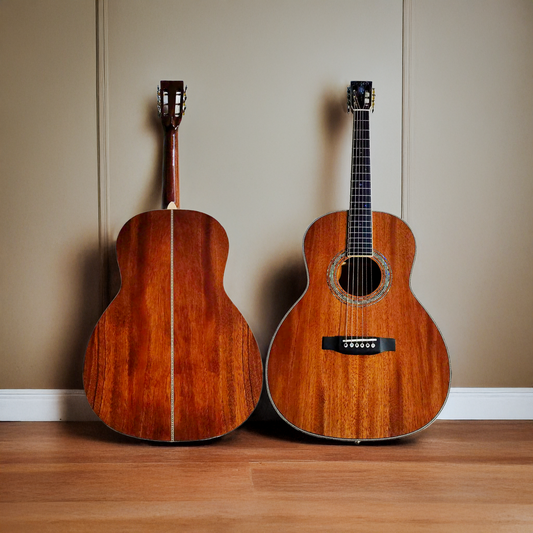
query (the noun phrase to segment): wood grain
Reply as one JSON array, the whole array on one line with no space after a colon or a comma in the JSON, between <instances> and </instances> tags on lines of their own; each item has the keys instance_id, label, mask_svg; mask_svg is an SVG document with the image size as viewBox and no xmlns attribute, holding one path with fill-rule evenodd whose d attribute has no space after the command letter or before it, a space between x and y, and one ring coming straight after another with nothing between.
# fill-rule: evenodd
<instances>
[{"instance_id":1,"label":"wood grain","mask_svg":"<svg viewBox=\"0 0 533 533\"><path fill-rule=\"evenodd\" d=\"M177 208L180 204L179 179L179 159L178 128L166 127L164 133L163 154L163 176L162 199L162 207L165 208L173 201Z\"/></svg>"},{"instance_id":2,"label":"wood grain","mask_svg":"<svg viewBox=\"0 0 533 533\"><path fill-rule=\"evenodd\" d=\"M284 424L250 423L222 438L197 445L161 446L125 438L98 423L0 423L0 532L15 533L36 530L46 533L110 531L273 532L371 531L375 533L450 533L531 533L533 522L533 422L487 421L466 422L438 421L418 436L382 444L348 445L310 438Z\"/></svg>"},{"instance_id":3,"label":"wood grain","mask_svg":"<svg viewBox=\"0 0 533 533\"><path fill-rule=\"evenodd\" d=\"M391 267L392 279L388 293L379 301L365 307L364 330L348 329L351 335L396 338L396 351L369 356L348 355L322 349L322 337L344 335L347 330L347 306L334 295L327 283L327 272L333 258L345 249L346 229L346 212L338 212L321 217L306 232L304 248L308 271L308 286L306 292L284 319L274 337L267 360L267 379L269 393L279 413L291 424L311 434L340 439L381 439L401 436L417 431L432 422L444 404L449 388L450 373L449 360L443 340L436 326L410 290L409 281L415 250L414 238L406 224L396 217L383 213L373 213L374 248L386 258Z\"/></svg>"},{"instance_id":4,"label":"wood grain","mask_svg":"<svg viewBox=\"0 0 533 533\"><path fill-rule=\"evenodd\" d=\"M117 255L122 278L121 290L100 319L91 337L86 354L84 369L84 385L89 402L102 421L118 432L143 439L162 441L171 441L171 347L174 353L174 441L192 441L214 438L235 429L249 417L258 401L262 385L262 367L258 347L246 322L223 290L223 277L228 251L228 240L223 228L212 217L198 212L173 209L149 212L134 217L122 228L117 241ZM171 334L171 216L173 220L174 330Z\"/></svg>"}]
</instances>

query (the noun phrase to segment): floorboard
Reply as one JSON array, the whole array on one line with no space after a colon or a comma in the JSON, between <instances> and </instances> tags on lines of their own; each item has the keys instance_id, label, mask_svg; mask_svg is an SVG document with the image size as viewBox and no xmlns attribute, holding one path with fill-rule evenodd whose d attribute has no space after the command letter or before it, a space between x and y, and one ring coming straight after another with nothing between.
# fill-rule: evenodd
<instances>
[{"instance_id":1,"label":"floorboard","mask_svg":"<svg viewBox=\"0 0 533 533\"><path fill-rule=\"evenodd\" d=\"M280 423L249 423L224 438L197 445L162 445L137 441L118 435L99 423L36 422L0 423L0 531L4 533L33 531L48 532L149 532L153 531L222 532L395 532L533 533L533 423L528 421L438 421L416 437L380 444L340 444L310 438Z\"/></svg>"}]
</instances>

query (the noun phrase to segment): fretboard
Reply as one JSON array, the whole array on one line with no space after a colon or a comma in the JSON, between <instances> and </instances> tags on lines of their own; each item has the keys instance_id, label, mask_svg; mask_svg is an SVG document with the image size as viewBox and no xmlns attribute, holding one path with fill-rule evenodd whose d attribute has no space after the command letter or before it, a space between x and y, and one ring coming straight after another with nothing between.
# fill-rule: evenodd
<instances>
[{"instance_id":1,"label":"fretboard","mask_svg":"<svg viewBox=\"0 0 533 533\"><path fill-rule=\"evenodd\" d=\"M355 109L353 113L352 166L351 172L350 201L348 214L347 237L347 256L372 256L373 247L372 238L371 180L370 159L369 110Z\"/></svg>"}]
</instances>

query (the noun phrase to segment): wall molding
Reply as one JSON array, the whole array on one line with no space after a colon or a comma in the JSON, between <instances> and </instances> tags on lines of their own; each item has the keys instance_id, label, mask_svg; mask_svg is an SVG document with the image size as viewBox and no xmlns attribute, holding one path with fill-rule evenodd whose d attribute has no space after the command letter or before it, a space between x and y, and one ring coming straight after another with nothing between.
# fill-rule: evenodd
<instances>
[{"instance_id":1,"label":"wall molding","mask_svg":"<svg viewBox=\"0 0 533 533\"><path fill-rule=\"evenodd\" d=\"M100 263L100 303L102 313L109 303L110 297L109 290L109 251L112 240L110 233L110 193L109 170L109 93L108 40L108 0L96 0L96 11L95 15L96 23L96 88L97 148L98 174L97 178L98 190L98 224Z\"/></svg>"},{"instance_id":2,"label":"wall molding","mask_svg":"<svg viewBox=\"0 0 533 533\"><path fill-rule=\"evenodd\" d=\"M411 184L411 117L412 109L411 100L412 94L411 79L412 37L412 19L413 15L412 0L403 0L402 33L402 137L401 141L402 145L401 193L401 218L409 224L409 207Z\"/></svg>"},{"instance_id":3,"label":"wall molding","mask_svg":"<svg viewBox=\"0 0 533 533\"><path fill-rule=\"evenodd\" d=\"M91 409L83 390L13 389L2 389L0 393L0 421L97 421L98 419ZM438 418L444 420L533 420L533 388L452 388L447 403Z\"/></svg>"}]
</instances>

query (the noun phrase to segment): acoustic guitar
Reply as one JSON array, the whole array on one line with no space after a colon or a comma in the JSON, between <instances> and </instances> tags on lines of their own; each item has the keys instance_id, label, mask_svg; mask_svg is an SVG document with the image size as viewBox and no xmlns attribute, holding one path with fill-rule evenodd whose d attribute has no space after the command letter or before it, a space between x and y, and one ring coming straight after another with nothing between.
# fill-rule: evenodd
<instances>
[{"instance_id":1,"label":"acoustic guitar","mask_svg":"<svg viewBox=\"0 0 533 533\"><path fill-rule=\"evenodd\" d=\"M437 417L447 398L450 380L450 366L447 351L439 330L410 290L410 274L415 252L413 233L403 221L393 215L371 211L371 194L369 114L375 100L371 82L352 82L348 88L348 108L353 114L353 136L349 211L334 212L317 219L308 229L304 238L304 256L308 277L306 290L280 324L271 343L267 359L267 387L269 395L279 415L292 426L308 434L332 439L360 441L398 438L412 434L426 427Z\"/></svg>"},{"instance_id":2,"label":"acoustic guitar","mask_svg":"<svg viewBox=\"0 0 533 533\"><path fill-rule=\"evenodd\" d=\"M141 439L170 442L199 441L221 436L235 429L249 417L258 402L262 386L262 364L257 344L246 321L224 291L223 278L229 248L227 234L215 219L201 212L179 209L178 130L185 107L186 96L183 81L162 81L158 97L158 106L164 130L163 183L163 209L139 214L125 224L118 235L116 247L122 287L96 325L86 351L83 376L85 392L93 410L104 423L117 432Z\"/></svg>"}]
</instances>

